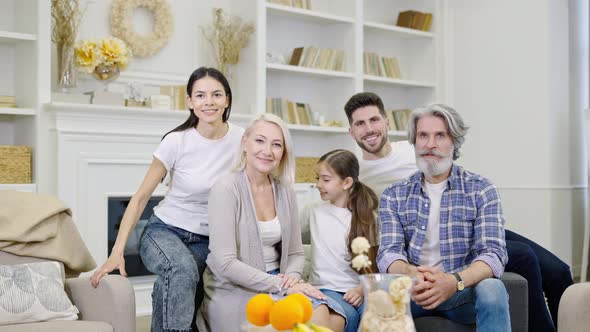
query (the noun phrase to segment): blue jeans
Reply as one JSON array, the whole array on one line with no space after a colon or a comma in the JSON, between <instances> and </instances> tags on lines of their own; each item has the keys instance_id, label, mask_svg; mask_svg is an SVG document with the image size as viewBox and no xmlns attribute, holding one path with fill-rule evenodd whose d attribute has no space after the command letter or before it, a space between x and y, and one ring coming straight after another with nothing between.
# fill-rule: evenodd
<instances>
[{"instance_id":1,"label":"blue jeans","mask_svg":"<svg viewBox=\"0 0 590 332\"><path fill-rule=\"evenodd\" d=\"M361 317L364 311L364 300L359 307L355 307L350 304L343 299L345 293L341 292L337 292L332 290L326 289L320 289L326 296L332 299L338 303L344 311L345 315L346 323L344 332L357 332L360 322Z\"/></svg>"},{"instance_id":2,"label":"blue jeans","mask_svg":"<svg viewBox=\"0 0 590 332\"><path fill-rule=\"evenodd\" d=\"M314 309L320 305L324 304L330 309L345 318L345 322L347 319L344 309L337 300L333 299L329 296L328 296L327 300L323 300L317 299L306 294L304 294L311 302ZM270 294L274 301L281 300L284 296L277 294ZM278 275L280 272L279 268L274 270L268 271L266 272L273 275ZM356 332L356 329L353 331ZM328 294L323 293L326 295Z\"/></svg>"},{"instance_id":3,"label":"blue jeans","mask_svg":"<svg viewBox=\"0 0 590 332\"><path fill-rule=\"evenodd\" d=\"M196 328L194 324L195 314L203 299L204 294L202 280L202 275L206 267L206 259L209 252L208 246L209 242L208 236L204 236L165 224L157 216L153 215L145 227L140 240L140 255L144 264L149 271L157 275L152 294L152 332L169 331L191 331Z\"/></svg>"},{"instance_id":4,"label":"blue jeans","mask_svg":"<svg viewBox=\"0 0 590 332\"><path fill-rule=\"evenodd\" d=\"M440 316L459 323L466 324L477 324L477 332L484 332L511 331L511 329L508 300L508 294L502 281L498 279L489 278L481 281L474 287L464 289L463 291L456 293L440 305L435 310L427 310L422 308L413 301L411 303L412 314L415 319L424 316Z\"/></svg>"},{"instance_id":5,"label":"blue jeans","mask_svg":"<svg viewBox=\"0 0 590 332\"><path fill-rule=\"evenodd\" d=\"M534 242L513 232L505 230L508 256L508 262L504 271L517 273L525 278L528 283L529 313L529 331L556 331L559 303L564 290L573 283L570 267L550 252ZM551 316L550 317L545 300L546 295Z\"/></svg>"}]
</instances>

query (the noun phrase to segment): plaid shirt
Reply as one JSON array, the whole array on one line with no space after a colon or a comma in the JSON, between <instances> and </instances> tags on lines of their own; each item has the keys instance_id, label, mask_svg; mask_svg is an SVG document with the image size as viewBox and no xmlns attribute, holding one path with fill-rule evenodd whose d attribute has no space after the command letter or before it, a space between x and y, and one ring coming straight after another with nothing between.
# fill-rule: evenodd
<instances>
[{"instance_id":1,"label":"plaid shirt","mask_svg":"<svg viewBox=\"0 0 590 332\"><path fill-rule=\"evenodd\" d=\"M440 212L440 251L444 271L451 273L461 271L475 261L482 261L490 266L495 277L500 278L507 260L504 226L504 218L497 189L490 181L483 177L465 170L461 167L453 164L451 173L441 199ZM419 266L420 255L425 238L428 221L430 202L422 185L423 173L419 171L408 178L392 185L386 189L380 199L379 212L381 226L380 239L380 246L377 258L379 270L384 273L394 261L401 260Z\"/></svg>"}]
</instances>

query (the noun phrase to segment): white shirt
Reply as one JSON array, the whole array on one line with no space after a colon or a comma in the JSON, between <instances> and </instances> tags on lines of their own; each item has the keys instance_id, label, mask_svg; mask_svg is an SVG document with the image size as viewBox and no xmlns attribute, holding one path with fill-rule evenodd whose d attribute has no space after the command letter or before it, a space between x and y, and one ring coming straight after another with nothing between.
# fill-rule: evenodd
<instances>
[{"instance_id":1,"label":"white shirt","mask_svg":"<svg viewBox=\"0 0 590 332\"><path fill-rule=\"evenodd\" d=\"M264 261L265 261L265 268L267 272L274 270L279 268L279 263L280 255L278 251L276 246L281 240L281 229L279 220L277 215L275 218L269 221L258 221L257 223L261 240L262 241Z\"/></svg>"},{"instance_id":2,"label":"white shirt","mask_svg":"<svg viewBox=\"0 0 590 332\"><path fill-rule=\"evenodd\" d=\"M231 165L239 149L242 135L244 130L240 127L229 124L229 129L225 136L219 139L212 140L201 136L194 127L181 132L172 132L163 139L153 155L163 163L170 176L170 185L165 197L153 211L164 223L198 234L208 236L208 197L212 185L220 176L229 173Z\"/></svg>"},{"instance_id":3,"label":"white shirt","mask_svg":"<svg viewBox=\"0 0 590 332\"><path fill-rule=\"evenodd\" d=\"M309 219L311 238L311 266L310 283L318 288L324 288L340 292L344 292L358 286L359 281L357 272L353 270L350 264L350 255L348 251L347 241L350 228L352 214L350 210L346 208L341 208L333 205L328 202L320 202L307 206L302 215Z\"/></svg>"},{"instance_id":4,"label":"white shirt","mask_svg":"<svg viewBox=\"0 0 590 332\"><path fill-rule=\"evenodd\" d=\"M432 266L441 261L440 246L440 238L439 234L440 226L440 208L442 195L447 186L448 180L442 182L437 184L431 184L425 181L425 185L426 193L429 198L430 202L428 221L425 237L420 256L420 265Z\"/></svg>"},{"instance_id":5,"label":"white shirt","mask_svg":"<svg viewBox=\"0 0 590 332\"><path fill-rule=\"evenodd\" d=\"M359 164L360 168L359 179L376 192L378 198L388 186L409 176L418 170L416 165L414 147L407 141L391 142L392 149L387 156L374 160L366 160L359 157Z\"/></svg>"}]
</instances>

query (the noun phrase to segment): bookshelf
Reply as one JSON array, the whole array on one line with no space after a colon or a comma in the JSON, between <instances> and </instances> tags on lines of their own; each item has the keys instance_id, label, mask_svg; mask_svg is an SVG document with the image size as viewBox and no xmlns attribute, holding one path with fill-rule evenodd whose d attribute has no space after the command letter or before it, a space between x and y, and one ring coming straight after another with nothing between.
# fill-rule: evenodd
<instances>
[{"instance_id":1,"label":"bookshelf","mask_svg":"<svg viewBox=\"0 0 590 332\"><path fill-rule=\"evenodd\" d=\"M33 184L0 184L0 190L9 189L34 192L38 190L37 181L39 177L38 173L40 142L46 142L42 126L38 126L40 122L42 104L45 97L49 95L50 57L50 1L34 0L3 0L1 5L0 18L0 65L2 73L0 77L0 95L7 96L14 96L18 107L14 108L0 107L0 145L26 145L32 147L32 164Z\"/></svg>"},{"instance_id":2,"label":"bookshelf","mask_svg":"<svg viewBox=\"0 0 590 332\"><path fill-rule=\"evenodd\" d=\"M37 113L36 109L20 108L0 108L0 116L6 115L21 116L33 116Z\"/></svg>"},{"instance_id":3,"label":"bookshelf","mask_svg":"<svg viewBox=\"0 0 590 332\"><path fill-rule=\"evenodd\" d=\"M266 65L267 71L287 72L291 73L295 75L299 74L303 76L311 76L322 77L345 78L352 79L355 77L354 73L345 72L313 68L282 64L274 64L268 63Z\"/></svg>"},{"instance_id":4,"label":"bookshelf","mask_svg":"<svg viewBox=\"0 0 590 332\"><path fill-rule=\"evenodd\" d=\"M421 105L441 99L440 78L441 74L439 23L441 10L439 2L435 0L311 0L312 9L303 9L272 3L267 0L257 0L256 15L257 24L256 55L257 67L255 113L265 112L266 98L284 98L294 102L309 104L312 111L319 112L327 120L338 120L344 127L327 127L289 124L296 148L296 156L319 156L333 148L358 149L352 139L343 137L348 134L348 123L343 110L344 104L353 94L364 91L375 92L382 97L386 110L415 108ZM295 47L335 48L344 52L346 60L342 71L305 67L288 64ZM364 74L363 52L373 52L382 57L396 57L402 77L394 78ZM395 26L398 13L407 10L416 10L433 14L434 18L430 32ZM266 62L266 52L282 54L287 64ZM406 140L406 131L389 131L392 140ZM322 143L321 147L316 143L319 138Z\"/></svg>"},{"instance_id":5,"label":"bookshelf","mask_svg":"<svg viewBox=\"0 0 590 332\"><path fill-rule=\"evenodd\" d=\"M0 31L0 43L5 44L14 44L22 42L31 41L33 41L37 39L36 35L32 34L19 33L8 31Z\"/></svg>"}]
</instances>

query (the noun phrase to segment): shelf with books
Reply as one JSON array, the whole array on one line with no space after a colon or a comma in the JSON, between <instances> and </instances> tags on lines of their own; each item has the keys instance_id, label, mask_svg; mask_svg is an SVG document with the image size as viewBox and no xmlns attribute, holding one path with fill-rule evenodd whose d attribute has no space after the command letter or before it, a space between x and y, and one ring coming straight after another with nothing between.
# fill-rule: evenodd
<instances>
[{"instance_id":1,"label":"shelf with books","mask_svg":"<svg viewBox=\"0 0 590 332\"><path fill-rule=\"evenodd\" d=\"M49 176L40 176L41 173L48 172L49 168L42 165L48 155L46 147L49 143L49 132L45 126L45 119L40 113L42 101L49 95L51 83L51 2L34 0L3 0L0 12L0 60L4 65L0 81L0 145L28 146L32 148L31 165L32 180L36 185L15 185L20 189L28 191L44 191L44 185L54 180ZM1 187L8 189L7 184Z\"/></svg>"},{"instance_id":2,"label":"shelf with books","mask_svg":"<svg viewBox=\"0 0 590 332\"><path fill-rule=\"evenodd\" d=\"M311 0L311 10L276 4L279 0L257 0L256 16L260 18L257 33L256 56L260 75L257 79L255 108L262 112L269 109L267 100L284 100L307 105L312 113L321 120L314 125L304 125L297 121L290 121L289 127L297 147L296 154L302 156L319 156L330 149L340 148L355 149L357 144L348 135L348 123L343 107L353 94L364 91L371 91L380 95L387 110L412 109L440 98L439 77L441 60L439 44L444 41L437 32L440 7L436 0ZM434 19L430 32L396 26L399 13L409 10L431 13ZM333 52L327 50L335 50L344 54L343 72L325 69L335 62L332 58ZM407 132L396 125L388 134L391 140L406 140ZM341 123L344 127L317 127L317 123L333 123ZM322 146L317 145L318 138L322 140ZM293 4L296 0L284 1Z\"/></svg>"},{"instance_id":3,"label":"shelf with books","mask_svg":"<svg viewBox=\"0 0 590 332\"><path fill-rule=\"evenodd\" d=\"M1 108L0 106L0 116L4 115L17 116L33 116L37 114L36 110L35 109L21 108Z\"/></svg>"},{"instance_id":4,"label":"shelf with books","mask_svg":"<svg viewBox=\"0 0 590 332\"><path fill-rule=\"evenodd\" d=\"M431 32L427 32L414 29L379 23L373 22L366 22L362 25L364 25L365 31L371 31L392 33L399 38L419 38L432 39L437 38L435 34Z\"/></svg>"},{"instance_id":5,"label":"shelf with books","mask_svg":"<svg viewBox=\"0 0 590 332\"><path fill-rule=\"evenodd\" d=\"M324 133L348 133L348 128L342 127L321 126L309 125L302 125L290 124L289 123L288 128L293 131L311 132Z\"/></svg>"},{"instance_id":6,"label":"shelf with books","mask_svg":"<svg viewBox=\"0 0 590 332\"><path fill-rule=\"evenodd\" d=\"M356 75L353 73L312 68L290 65L266 63L266 67L268 71L278 71L291 73L299 75L314 76L330 78L336 78L353 79Z\"/></svg>"},{"instance_id":7,"label":"shelf with books","mask_svg":"<svg viewBox=\"0 0 590 332\"><path fill-rule=\"evenodd\" d=\"M0 43L5 44L12 44L22 42L34 41L37 40L37 36L33 34L21 33L14 32L8 31L0 31Z\"/></svg>"},{"instance_id":8,"label":"shelf with books","mask_svg":"<svg viewBox=\"0 0 590 332\"><path fill-rule=\"evenodd\" d=\"M349 135L349 127L335 127L323 126L303 125L299 125L289 124L288 127L291 131L296 131L312 133L323 133L338 134L342 134ZM407 131L396 131L392 130L388 132L389 136L394 137L407 138Z\"/></svg>"},{"instance_id":9,"label":"shelf with books","mask_svg":"<svg viewBox=\"0 0 590 332\"><path fill-rule=\"evenodd\" d=\"M378 83L388 85L395 85L403 87L424 88L434 88L435 86L434 84L428 83L409 80L403 79L398 79L368 75L364 75L363 78L366 82Z\"/></svg>"},{"instance_id":10,"label":"shelf with books","mask_svg":"<svg viewBox=\"0 0 590 332\"><path fill-rule=\"evenodd\" d=\"M354 18L315 11L313 10L297 8L292 7L278 4L267 3L266 6L268 15L270 15L293 18L317 23L326 24L340 23L351 24L355 22Z\"/></svg>"}]
</instances>

